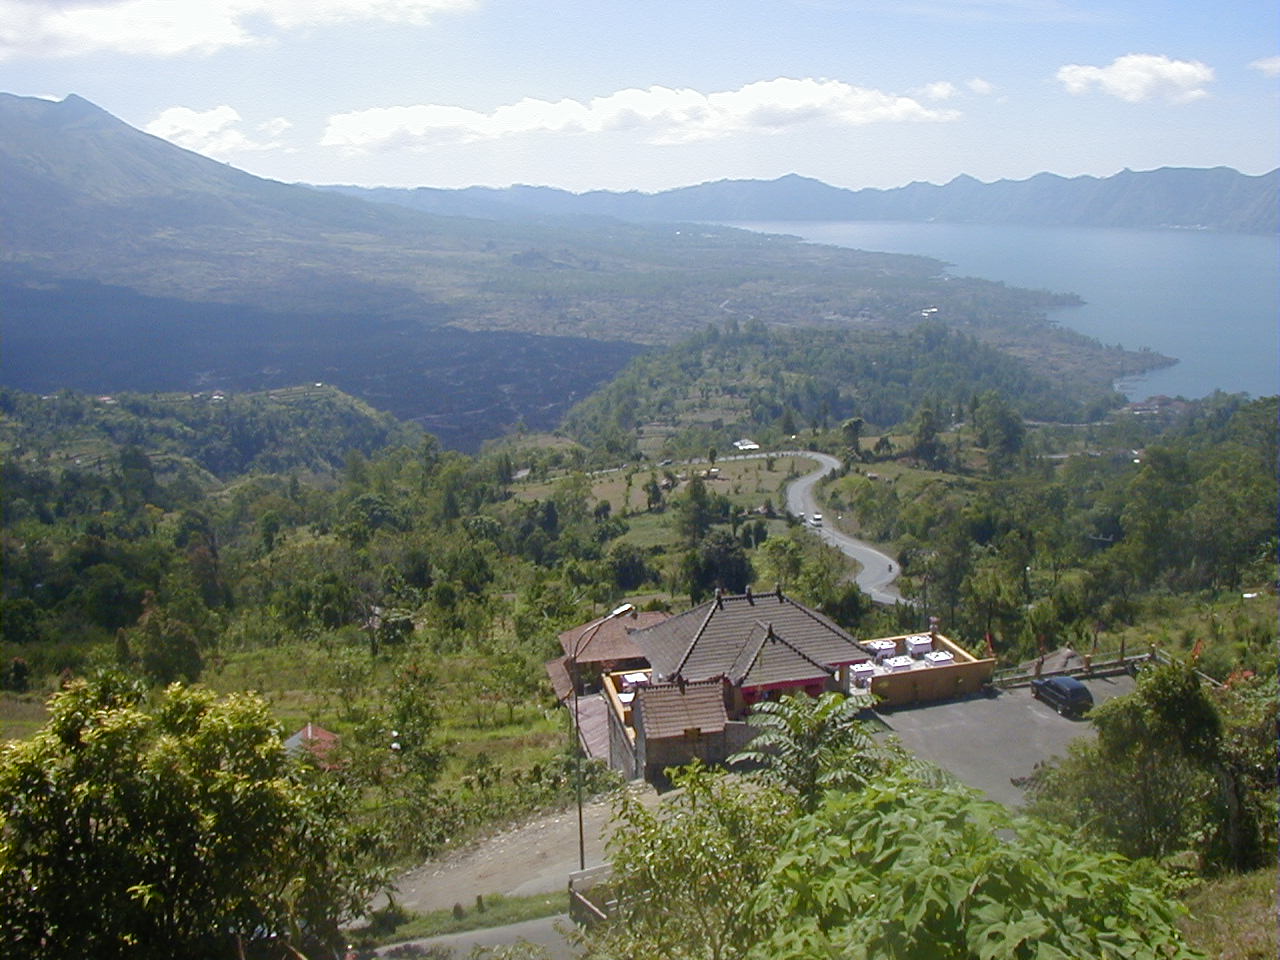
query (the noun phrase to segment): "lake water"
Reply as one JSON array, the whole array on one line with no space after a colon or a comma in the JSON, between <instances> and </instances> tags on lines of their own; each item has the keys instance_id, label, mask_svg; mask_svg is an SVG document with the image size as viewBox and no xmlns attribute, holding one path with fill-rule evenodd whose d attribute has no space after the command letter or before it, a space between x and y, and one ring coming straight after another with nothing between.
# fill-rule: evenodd
<instances>
[{"instance_id":1,"label":"lake water","mask_svg":"<svg viewBox=\"0 0 1280 960\"><path fill-rule=\"evenodd\" d=\"M1002 281L1017 286L1079 294L1086 305L1052 311L1054 320L1106 343L1134 349L1145 347L1180 360L1178 364L1117 385L1133 400L1160 394L1198 398L1219 389L1262 396L1280 393L1280 237L1202 232L901 222L754 222L732 224L752 230L796 235L815 242L878 251L926 255L949 263L949 273Z\"/></svg>"}]
</instances>

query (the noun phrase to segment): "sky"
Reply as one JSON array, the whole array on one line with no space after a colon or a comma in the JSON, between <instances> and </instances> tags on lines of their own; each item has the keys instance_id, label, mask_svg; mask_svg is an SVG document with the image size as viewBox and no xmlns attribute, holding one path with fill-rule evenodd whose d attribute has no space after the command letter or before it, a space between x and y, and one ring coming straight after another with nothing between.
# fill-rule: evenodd
<instances>
[{"instance_id":1,"label":"sky","mask_svg":"<svg viewBox=\"0 0 1280 960\"><path fill-rule=\"evenodd\" d=\"M1280 3L1262 0L643 0L0 0L0 91L57 99L75 92L135 127L261 176L287 181L414 187L548 185L573 190L656 190L720 179L769 179L794 173L850 188L899 186L914 181L943 183L962 173L984 180L1023 179L1044 170L1072 177L1169 166L1229 166L1254 175L1280 166Z\"/></svg>"}]
</instances>

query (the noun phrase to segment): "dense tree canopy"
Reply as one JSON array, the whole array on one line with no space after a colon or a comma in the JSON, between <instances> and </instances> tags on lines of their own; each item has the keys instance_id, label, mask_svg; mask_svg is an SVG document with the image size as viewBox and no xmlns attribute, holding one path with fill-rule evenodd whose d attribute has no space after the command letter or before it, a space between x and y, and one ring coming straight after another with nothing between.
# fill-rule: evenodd
<instances>
[{"instance_id":1,"label":"dense tree canopy","mask_svg":"<svg viewBox=\"0 0 1280 960\"><path fill-rule=\"evenodd\" d=\"M1072 826L1095 843L1107 843L1128 856L1164 857L1191 850L1211 868L1252 869L1266 860L1275 841L1275 789L1270 775L1259 777L1259 767L1274 769L1274 742L1265 761L1257 750L1258 739L1274 732L1276 721L1275 683L1238 680L1235 689L1215 693L1185 664L1173 662L1144 670L1134 693L1108 701L1090 713L1098 738L1073 741L1065 759L1040 769L1030 782L1034 810Z\"/></svg>"},{"instance_id":2,"label":"dense tree canopy","mask_svg":"<svg viewBox=\"0 0 1280 960\"><path fill-rule=\"evenodd\" d=\"M340 919L360 913L380 881L372 841L349 822L352 797L300 757L287 754L264 701L245 695L219 700L207 691L175 685L148 702L141 687L108 675L92 682L77 681L52 700L50 722L33 739L0 747L0 939L11 957L182 957L294 956L293 949L335 944Z\"/></svg>"},{"instance_id":3,"label":"dense tree canopy","mask_svg":"<svg viewBox=\"0 0 1280 960\"><path fill-rule=\"evenodd\" d=\"M754 892L752 902L769 933L748 952L749 956L775 960L836 956L873 960L924 960L928 958L1020 958L1050 960L1084 957L1171 960L1196 956L1183 942L1175 924L1178 913L1158 872L1143 864L1083 849L1045 823L1011 816L1004 808L959 789L931 789L892 779L871 784L858 793L832 793L812 816L799 820L786 838L767 879Z\"/></svg>"},{"instance_id":4,"label":"dense tree canopy","mask_svg":"<svg viewBox=\"0 0 1280 960\"><path fill-rule=\"evenodd\" d=\"M1075 434L1086 449L1070 454L1034 455L1029 441L1001 429L1009 410L989 394L975 400L978 423L973 433L991 470L965 470L951 463L948 471L919 471L908 484L880 474L878 466L857 464L826 487L830 507L851 512L871 540L896 542L907 594L936 613L959 635L992 635L997 652L1013 661L1035 657L1040 645L1081 647L1101 629L1119 628L1135 620L1144 597L1248 590L1273 578L1276 538L1274 519L1280 503L1275 477L1277 400L1218 396L1192 405L1173 423L1146 422L1129 415ZM1206 659L1220 679L1235 665L1258 669L1274 658L1269 649L1234 620L1214 635ZM951 456L952 445L927 431L914 439L916 453L929 435L928 454ZM932 417L926 409L917 420L917 429Z\"/></svg>"}]
</instances>

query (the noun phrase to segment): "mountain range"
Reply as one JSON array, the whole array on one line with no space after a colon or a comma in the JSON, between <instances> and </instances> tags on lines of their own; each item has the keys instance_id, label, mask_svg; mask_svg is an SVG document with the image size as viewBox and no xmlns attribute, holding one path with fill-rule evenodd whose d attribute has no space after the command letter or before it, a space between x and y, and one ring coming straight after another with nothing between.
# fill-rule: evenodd
<instances>
[{"instance_id":1,"label":"mountain range","mask_svg":"<svg viewBox=\"0 0 1280 960\"><path fill-rule=\"evenodd\" d=\"M705 227L695 232L597 217L539 215L514 219L436 214L256 177L135 129L74 94L59 102L0 94L0 231L0 265L12 271L115 285L148 295L285 312L402 319L476 329L513 329L655 343L697 328L744 282L744 266L760 276L785 268L790 283L839 283L832 266L860 281L887 275L928 280L941 270L936 261L799 244L725 228ZM664 303L656 325L649 306L654 300Z\"/></svg>"},{"instance_id":2,"label":"mountain range","mask_svg":"<svg viewBox=\"0 0 1280 960\"><path fill-rule=\"evenodd\" d=\"M414 189L331 186L332 191L440 214L498 218L537 215L592 215L639 221L923 221L1060 226L1203 229L1248 233L1271 233L1280 230L1280 167L1262 176L1250 176L1226 167L1206 168L1163 168L1142 172L1126 170L1109 177L1083 176L1068 178L1044 172L1025 180L1001 180L986 184L964 174L943 185L918 182L894 189L845 189L793 174L773 180L724 180L652 193L597 191L577 194L554 188L518 185L503 189L480 187L450 190L423 187Z\"/></svg>"},{"instance_id":3,"label":"mountain range","mask_svg":"<svg viewBox=\"0 0 1280 960\"><path fill-rule=\"evenodd\" d=\"M555 207L574 195L535 187L503 191L405 192L393 196L448 199L436 212L369 200L388 195L362 191L357 195L261 179L137 130L78 96L58 102L0 94L0 300L4 306L0 383L44 394L65 386L91 392L213 389L260 390L320 380L425 427L449 445L469 450L520 421L534 429L554 427L567 409L613 376L636 354L718 324L742 320L773 327L895 330L919 324L922 317L953 324L1060 379L1071 376L1104 388L1116 376L1161 360L1115 352L1046 322L1044 312L1073 298L946 274L942 263L926 258L852 250L718 226L624 220L599 209L577 214ZM807 216L842 191L800 177L769 184L724 182L670 193L700 200L681 207L681 217ZM535 197L543 204L512 205L509 196ZM787 206L781 200L788 190L809 200Z\"/></svg>"}]
</instances>

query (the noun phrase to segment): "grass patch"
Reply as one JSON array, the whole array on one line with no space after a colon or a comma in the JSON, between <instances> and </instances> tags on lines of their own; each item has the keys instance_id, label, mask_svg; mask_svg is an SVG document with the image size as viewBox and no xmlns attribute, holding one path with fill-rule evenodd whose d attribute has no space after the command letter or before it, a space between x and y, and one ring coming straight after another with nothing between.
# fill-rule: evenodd
<instances>
[{"instance_id":1,"label":"grass patch","mask_svg":"<svg viewBox=\"0 0 1280 960\"><path fill-rule=\"evenodd\" d=\"M1274 867L1266 867L1250 874L1228 876L1208 881L1193 888L1182 898L1191 914L1179 924L1189 943L1218 960L1274 960L1280 953L1277 931L1277 875Z\"/></svg>"},{"instance_id":2,"label":"grass patch","mask_svg":"<svg viewBox=\"0 0 1280 960\"><path fill-rule=\"evenodd\" d=\"M44 692L38 693L18 694L6 692L0 695L0 741L12 739L19 740L29 739L49 719Z\"/></svg>"},{"instance_id":3,"label":"grass patch","mask_svg":"<svg viewBox=\"0 0 1280 960\"><path fill-rule=\"evenodd\" d=\"M565 890L516 898L496 894L465 905L457 904L453 909L421 914L408 913L394 906L374 914L368 927L355 932L353 940L359 947L376 947L408 940L433 937L512 924L556 915L568 912L568 895Z\"/></svg>"},{"instance_id":4,"label":"grass patch","mask_svg":"<svg viewBox=\"0 0 1280 960\"><path fill-rule=\"evenodd\" d=\"M644 549L659 548L666 549L676 544L677 537L674 531L674 520L662 513L642 513L627 517L628 531L618 539Z\"/></svg>"}]
</instances>

